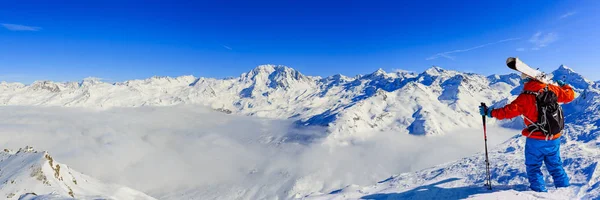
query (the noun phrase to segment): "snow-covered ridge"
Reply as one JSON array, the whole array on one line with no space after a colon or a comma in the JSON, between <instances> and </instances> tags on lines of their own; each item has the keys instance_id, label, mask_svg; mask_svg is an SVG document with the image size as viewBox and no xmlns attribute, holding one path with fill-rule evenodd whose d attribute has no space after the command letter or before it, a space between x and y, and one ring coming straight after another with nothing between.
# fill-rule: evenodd
<instances>
[{"instance_id":1,"label":"snow-covered ridge","mask_svg":"<svg viewBox=\"0 0 600 200\"><path fill-rule=\"evenodd\" d=\"M519 78L517 74L485 76L432 67L421 73L415 73L403 71L388 73L381 69L370 74L353 77L338 75L327 77L319 77L307 76L289 67L272 65L262 65L236 78L219 79L188 76L174 77L154 77L143 80L134 80L117 83L105 83L98 79L89 78L79 82L58 83L50 81L38 81L30 85L0 82L0 105L35 105L103 108L115 107L166 106L181 104L200 104L228 113L283 119L291 118L297 120L297 124L303 126L328 126L332 137L342 142L367 137L361 133L376 130L389 130L420 135L438 135L457 128L471 128L480 126L476 116L476 108L480 102L501 103L518 86ZM563 66L553 73L557 77L565 77L582 90L593 83L583 78L571 70Z\"/></svg>"},{"instance_id":2,"label":"snow-covered ridge","mask_svg":"<svg viewBox=\"0 0 600 200\"><path fill-rule=\"evenodd\" d=\"M476 109L480 102L505 104L519 92L519 76L515 74L486 76L447 70L437 67L431 68L421 73L402 72L388 73L382 70L363 76L349 77L338 75L323 78L306 76L290 68L279 66L263 66L236 78L222 79L186 77L156 77L111 84L94 79L68 83L40 82L31 85L0 83L0 101L5 105L36 105L104 108L116 106L134 106L192 104L208 105L215 109L236 114L295 119L298 125L311 125L328 126L329 132L326 142L339 142L345 144L371 136L378 130L425 135L445 134L456 128L481 128L481 120ZM480 154L418 172L396 175L373 186L365 187L351 185L338 191L325 189L312 179L290 180L294 189L282 189L287 197L302 197L314 191L317 198L408 197L418 195L432 195L436 197L455 196L457 191L461 197L468 197L480 192L478 185L483 179L482 158ZM597 198L598 174L597 161L598 133L599 83L593 83L584 89L574 83L580 95L573 103L566 105L568 127L563 151L570 154L565 156L567 168L578 186L569 189L567 197L557 199ZM514 138L500 146L492 149L492 163L494 167L494 184L506 192L519 194L524 183L521 138ZM179 199L184 192L189 198L201 193L188 193L196 188L175 192L168 198ZM235 192L212 194L219 197L226 194L251 199L253 194L242 194ZM35 193L41 196L51 198L68 197L68 189L66 194ZM268 188L259 184L261 189L255 195L270 195ZM520 119L504 125L520 127ZM87 194L78 192L69 185L78 199ZM53 177L53 171L50 166L45 177ZM581 76L573 72L566 78ZM63 176L63 181L68 181L68 176ZM61 172L69 167L61 166ZM390 196L385 194L397 194L402 196ZM223 188L233 187L229 184ZM43 159L43 155L35 158ZM5 170L0 167L0 173Z\"/></svg>"},{"instance_id":3,"label":"snow-covered ridge","mask_svg":"<svg viewBox=\"0 0 600 200\"><path fill-rule=\"evenodd\" d=\"M557 189L550 187L549 193L538 193L528 190L528 184L524 162L524 153L525 139L519 134L500 145L493 147L490 151L491 174L494 190L490 191L483 188L485 178L485 158L483 153L415 172L394 175L371 186L350 185L331 192L327 194L314 194L307 199L464 199L472 198L477 199L600 199L600 166L598 166L600 159L600 128L596 125L600 124L600 84L590 82L571 71L571 76L567 76L566 80L578 80L585 81L573 84L577 87L585 82L591 84L586 88L577 88L582 93L574 101L564 106L566 117L566 126L561 139L561 155L565 169L571 178L571 187L564 189ZM549 174L544 170L546 183L551 185L552 180ZM560 67L558 74L568 68ZM487 132L494 132L493 128Z\"/></svg>"},{"instance_id":4,"label":"snow-covered ridge","mask_svg":"<svg viewBox=\"0 0 600 200\"><path fill-rule=\"evenodd\" d=\"M553 79L556 80L563 80L576 88L583 89L587 88L592 85L594 84L594 82L587 79L581 75L577 73L572 69L564 65L561 65L558 69L553 72L552 73Z\"/></svg>"},{"instance_id":5,"label":"snow-covered ridge","mask_svg":"<svg viewBox=\"0 0 600 200\"><path fill-rule=\"evenodd\" d=\"M140 199L155 199L142 193L126 187L117 185L107 184L73 170L66 165L57 162L46 152L39 152L30 147L26 147L15 152L7 149L0 152L0 183L0 194L2 199L17 199L21 200L36 199Z\"/></svg>"},{"instance_id":6,"label":"snow-covered ridge","mask_svg":"<svg viewBox=\"0 0 600 200\"><path fill-rule=\"evenodd\" d=\"M600 199L600 167L597 166L600 159L600 151L596 148L584 145L576 141L566 141L561 148L565 169L570 176L572 186L562 190L557 190L549 186L550 193L538 193L528 190L528 185L524 162L524 139L517 136L494 148L490 152L490 156L493 190L489 191L483 187L485 178L485 158L482 153L455 161L415 172L396 175L370 186L364 186L352 185L333 191L328 194L313 194L310 199L465 199L469 198L478 199ZM546 182L551 185L551 176L544 171Z\"/></svg>"}]
</instances>

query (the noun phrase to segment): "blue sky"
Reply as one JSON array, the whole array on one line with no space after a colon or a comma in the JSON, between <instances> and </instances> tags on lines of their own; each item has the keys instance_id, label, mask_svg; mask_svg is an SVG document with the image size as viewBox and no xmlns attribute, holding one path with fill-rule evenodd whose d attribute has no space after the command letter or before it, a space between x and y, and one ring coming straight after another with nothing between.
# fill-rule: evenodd
<instances>
[{"instance_id":1,"label":"blue sky","mask_svg":"<svg viewBox=\"0 0 600 200\"><path fill-rule=\"evenodd\" d=\"M600 38L600 14L600 1L409 1L323 1L303 0L253 1L113 1L7 1L0 3L0 80L29 83L35 80L73 81L92 76L112 81L146 78L156 75L165 76L191 75L209 77L237 76L261 64L278 64L290 66L308 75L328 76L339 73L351 76L370 73L380 68L389 71L400 69L420 72L433 65L448 69L487 74L511 72L503 63L508 56L519 56L528 64L549 72L563 63L594 80L600 80Z\"/></svg>"}]
</instances>

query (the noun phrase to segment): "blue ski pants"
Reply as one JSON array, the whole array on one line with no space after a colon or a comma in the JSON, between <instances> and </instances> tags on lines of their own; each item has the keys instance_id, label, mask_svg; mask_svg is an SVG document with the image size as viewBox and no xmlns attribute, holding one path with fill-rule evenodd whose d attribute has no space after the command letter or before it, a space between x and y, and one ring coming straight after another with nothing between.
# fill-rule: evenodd
<instances>
[{"instance_id":1,"label":"blue ski pants","mask_svg":"<svg viewBox=\"0 0 600 200\"><path fill-rule=\"evenodd\" d=\"M544 162L554 182L555 187L567 187L570 185L568 176L563 169L562 162L560 155L560 139L550 140L540 140L529 138L527 138L525 148L525 161L527 174L531 189L538 192L546 192L547 190L541 168Z\"/></svg>"}]
</instances>

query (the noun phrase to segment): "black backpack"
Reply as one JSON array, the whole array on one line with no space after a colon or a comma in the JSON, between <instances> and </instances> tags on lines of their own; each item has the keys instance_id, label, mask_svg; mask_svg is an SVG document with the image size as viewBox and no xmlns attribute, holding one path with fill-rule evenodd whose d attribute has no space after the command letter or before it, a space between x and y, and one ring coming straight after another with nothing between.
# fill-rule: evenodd
<instances>
[{"instance_id":1,"label":"black backpack","mask_svg":"<svg viewBox=\"0 0 600 200\"><path fill-rule=\"evenodd\" d=\"M524 94L528 94L536 96L536 105L538 113L538 120L534 123L530 120L525 117L528 120L533 123L526 128L531 133L538 131L544 133L547 137L551 137L559 133L563 130L564 126L564 117L562 107L558 103L558 98L556 94L548 89L548 85L544 89L539 92L523 91Z\"/></svg>"}]
</instances>

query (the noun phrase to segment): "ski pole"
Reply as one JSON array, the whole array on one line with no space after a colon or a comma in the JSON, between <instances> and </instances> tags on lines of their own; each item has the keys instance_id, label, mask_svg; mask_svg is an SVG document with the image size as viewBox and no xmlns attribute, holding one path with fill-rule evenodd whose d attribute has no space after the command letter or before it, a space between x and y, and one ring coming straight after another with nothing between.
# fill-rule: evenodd
<instances>
[{"instance_id":1,"label":"ski pole","mask_svg":"<svg viewBox=\"0 0 600 200\"><path fill-rule=\"evenodd\" d=\"M487 178L485 186L490 190L492 190L491 182L490 165L489 161L487 143L486 116L484 115L482 116L483 126L484 135L485 153L486 171L486 178ZM484 109L485 112L487 113L488 108L485 103L482 102L481 105Z\"/></svg>"}]
</instances>

